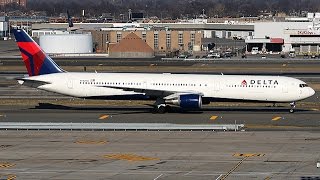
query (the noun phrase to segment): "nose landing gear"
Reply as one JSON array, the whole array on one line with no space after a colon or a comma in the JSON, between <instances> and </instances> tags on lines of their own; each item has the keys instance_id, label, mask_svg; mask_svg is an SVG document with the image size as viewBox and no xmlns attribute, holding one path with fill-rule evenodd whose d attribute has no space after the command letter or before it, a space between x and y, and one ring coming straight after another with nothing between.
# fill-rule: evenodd
<instances>
[{"instance_id":1,"label":"nose landing gear","mask_svg":"<svg viewBox=\"0 0 320 180\"><path fill-rule=\"evenodd\" d=\"M291 104L290 102L291 109L289 111L290 113L294 113L296 105L296 102L292 102Z\"/></svg>"}]
</instances>

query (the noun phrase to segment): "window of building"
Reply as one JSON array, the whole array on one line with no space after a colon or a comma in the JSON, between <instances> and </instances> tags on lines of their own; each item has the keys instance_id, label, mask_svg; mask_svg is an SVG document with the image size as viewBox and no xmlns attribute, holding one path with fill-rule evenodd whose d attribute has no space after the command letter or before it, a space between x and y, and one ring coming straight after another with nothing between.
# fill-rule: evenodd
<instances>
[{"instance_id":1,"label":"window of building","mask_svg":"<svg viewBox=\"0 0 320 180\"><path fill-rule=\"evenodd\" d=\"M33 37L39 37L39 33L37 32L33 32Z\"/></svg>"},{"instance_id":2,"label":"window of building","mask_svg":"<svg viewBox=\"0 0 320 180\"><path fill-rule=\"evenodd\" d=\"M106 42L109 42L109 34L107 32L106 37Z\"/></svg>"},{"instance_id":3,"label":"window of building","mask_svg":"<svg viewBox=\"0 0 320 180\"><path fill-rule=\"evenodd\" d=\"M155 32L154 35L154 49L158 49L159 45L158 36L158 32Z\"/></svg>"},{"instance_id":4,"label":"window of building","mask_svg":"<svg viewBox=\"0 0 320 180\"><path fill-rule=\"evenodd\" d=\"M178 37L178 44L180 49L183 50L184 50L183 36L183 32L179 32Z\"/></svg>"},{"instance_id":5,"label":"window of building","mask_svg":"<svg viewBox=\"0 0 320 180\"><path fill-rule=\"evenodd\" d=\"M171 49L171 35L172 34L168 33L166 35L166 47L167 49Z\"/></svg>"},{"instance_id":6,"label":"window of building","mask_svg":"<svg viewBox=\"0 0 320 180\"><path fill-rule=\"evenodd\" d=\"M232 34L232 32L228 32L227 35L228 37L226 38L231 38Z\"/></svg>"},{"instance_id":7,"label":"window of building","mask_svg":"<svg viewBox=\"0 0 320 180\"><path fill-rule=\"evenodd\" d=\"M142 41L143 39L146 43L146 32L144 30L142 33Z\"/></svg>"},{"instance_id":8,"label":"window of building","mask_svg":"<svg viewBox=\"0 0 320 180\"><path fill-rule=\"evenodd\" d=\"M183 44L183 33L180 33L179 31L178 38L178 44L180 44L178 45Z\"/></svg>"},{"instance_id":9,"label":"window of building","mask_svg":"<svg viewBox=\"0 0 320 180\"><path fill-rule=\"evenodd\" d=\"M122 38L122 33L121 32L117 32L117 44Z\"/></svg>"},{"instance_id":10,"label":"window of building","mask_svg":"<svg viewBox=\"0 0 320 180\"><path fill-rule=\"evenodd\" d=\"M193 46L195 45L195 32L191 32L190 37L190 39L189 50L193 50Z\"/></svg>"},{"instance_id":11,"label":"window of building","mask_svg":"<svg viewBox=\"0 0 320 180\"><path fill-rule=\"evenodd\" d=\"M190 37L192 47L195 43L195 33L193 32L191 32Z\"/></svg>"}]
</instances>

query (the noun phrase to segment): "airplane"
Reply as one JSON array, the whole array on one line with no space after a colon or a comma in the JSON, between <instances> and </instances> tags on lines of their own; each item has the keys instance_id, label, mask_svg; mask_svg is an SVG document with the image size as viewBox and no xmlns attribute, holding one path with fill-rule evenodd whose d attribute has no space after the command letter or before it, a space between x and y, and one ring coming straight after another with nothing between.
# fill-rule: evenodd
<instances>
[{"instance_id":1,"label":"airplane","mask_svg":"<svg viewBox=\"0 0 320 180\"><path fill-rule=\"evenodd\" d=\"M18 79L18 83L31 87L60 94L80 98L93 99L132 100L144 99L155 100L154 107L155 112L160 113L164 113L170 110L170 107L175 106L187 110L194 109L201 110L202 104L208 104L213 101L248 101L278 103L290 103L290 113L294 112L297 101L305 99L315 94L315 91L304 82L300 80L291 77L279 76L233 75L174 74L168 73L155 74L151 73L112 73L68 72L59 67L41 48L23 29L17 29L13 31L17 44L19 48L29 76Z\"/></svg>"},{"instance_id":2,"label":"airplane","mask_svg":"<svg viewBox=\"0 0 320 180\"><path fill-rule=\"evenodd\" d=\"M70 28L74 27L73 23L72 18L69 13L68 9L67 12L67 19L69 28Z\"/></svg>"},{"instance_id":3,"label":"airplane","mask_svg":"<svg viewBox=\"0 0 320 180\"><path fill-rule=\"evenodd\" d=\"M74 24L71 16L68 10L67 11L67 18L68 26L67 31L72 32L79 30L83 29L82 28L76 27L74 27Z\"/></svg>"}]
</instances>

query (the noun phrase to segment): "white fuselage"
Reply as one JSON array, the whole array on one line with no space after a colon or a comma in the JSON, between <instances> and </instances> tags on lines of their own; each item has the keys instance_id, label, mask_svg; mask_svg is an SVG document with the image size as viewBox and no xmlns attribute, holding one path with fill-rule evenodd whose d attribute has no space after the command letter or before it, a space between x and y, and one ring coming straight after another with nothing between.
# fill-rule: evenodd
<instances>
[{"instance_id":1,"label":"white fuselage","mask_svg":"<svg viewBox=\"0 0 320 180\"><path fill-rule=\"evenodd\" d=\"M300 87L301 84L306 84L302 81L291 77L269 76L254 76L232 75L209 75L187 74L172 74L168 73L160 74L136 73L57 73L45 75L36 76L25 78L27 79L47 82L48 84L42 85L37 88L74 97L105 97L122 96L143 95L145 94L111 87L123 87L170 92L192 92L201 93L204 98L232 99L239 100L266 101L273 102L289 102L298 101L310 97L315 93L313 89L309 87ZM161 97L161 94L155 94L151 96Z\"/></svg>"}]
</instances>

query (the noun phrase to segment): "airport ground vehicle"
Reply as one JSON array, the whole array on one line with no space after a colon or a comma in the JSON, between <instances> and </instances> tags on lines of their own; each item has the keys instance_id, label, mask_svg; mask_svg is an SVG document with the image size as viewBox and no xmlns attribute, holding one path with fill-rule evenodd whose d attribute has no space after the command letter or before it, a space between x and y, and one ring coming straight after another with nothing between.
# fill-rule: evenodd
<instances>
[{"instance_id":1,"label":"airport ground vehicle","mask_svg":"<svg viewBox=\"0 0 320 180\"><path fill-rule=\"evenodd\" d=\"M74 97L97 99L126 99L130 100L139 99L155 99L154 107L156 111L160 113L164 113L172 106L177 106L184 109L199 109L205 104L215 101L244 101L267 102L291 102L291 107L290 112L294 112L295 102L310 97L316 92L304 82L295 78L275 76L257 76L235 75L211 75L189 74L178 74L164 73L160 74L144 73L101 73L67 72L60 68L50 57L45 54L35 41L23 30L18 29L13 31L24 62L30 76L18 79L19 83L28 86L44 90Z\"/></svg>"},{"instance_id":2,"label":"airport ground vehicle","mask_svg":"<svg viewBox=\"0 0 320 180\"><path fill-rule=\"evenodd\" d=\"M296 56L296 54L294 50L290 50L289 55L290 58L295 58Z\"/></svg>"},{"instance_id":3,"label":"airport ground vehicle","mask_svg":"<svg viewBox=\"0 0 320 180\"><path fill-rule=\"evenodd\" d=\"M251 55L252 54L254 55L259 54L259 50L258 47L253 47L251 51Z\"/></svg>"},{"instance_id":4,"label":"airport ground vehicle","mask_svg":"<svg viewBox=\"0 0 320 180\"><path fill-rule=\"evenodd\" d=\"M213 53L209 53L207 56L207 58L220 58L221 56L219 52L211 52Z\"/></svg>"}]
</instances>

